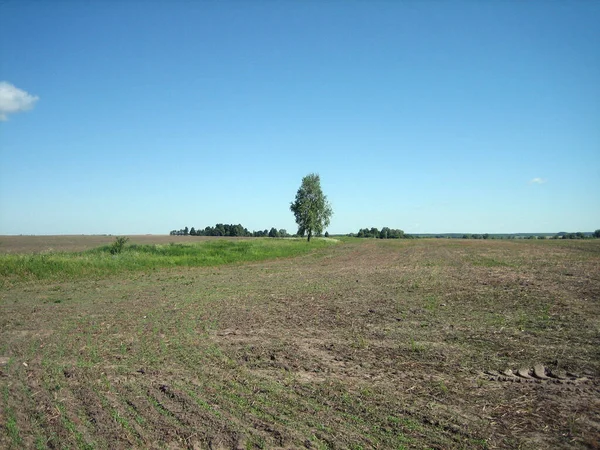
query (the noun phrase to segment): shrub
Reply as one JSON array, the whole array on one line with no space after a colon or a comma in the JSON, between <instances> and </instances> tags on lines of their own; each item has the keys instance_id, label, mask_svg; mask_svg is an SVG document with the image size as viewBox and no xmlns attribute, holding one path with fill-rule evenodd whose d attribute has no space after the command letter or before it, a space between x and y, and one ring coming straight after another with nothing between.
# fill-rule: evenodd
<instances>
[{"instance_id":1,"label":"shrub","mask_svg":"<svg viewBox=\"0 0 600 450\"><path fill-rule=\"evenodd\" d=\"M121 237L117 236L115 240L115 241L110 247L110 253L113 255L120 254L123 249L125 245L129 240L129 238L127 237Z\"/></svg>"}]
</instances>

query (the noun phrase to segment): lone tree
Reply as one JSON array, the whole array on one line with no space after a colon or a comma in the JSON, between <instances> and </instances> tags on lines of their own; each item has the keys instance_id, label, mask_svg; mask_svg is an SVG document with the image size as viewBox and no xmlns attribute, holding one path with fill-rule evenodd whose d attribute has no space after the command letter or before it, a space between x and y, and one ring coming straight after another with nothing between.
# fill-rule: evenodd
<instances>
[{"instance_id":1,"label":"lone tree","mask_svg":"<svg viewBox=\"0 0 600 450\"><path fill-rule=\"evenodd\" d=\"M318 174L309 174L302 179L302 183L297 192L295 200L290 207L295 216L296 222L298 225L298 235L303 236L307 233L307 241L310 241L313 234L321 234L326 227L330 224L330 218L333 212L331 206L322 191L320 184L320 178Z\"/></svg>"}]
</instances>

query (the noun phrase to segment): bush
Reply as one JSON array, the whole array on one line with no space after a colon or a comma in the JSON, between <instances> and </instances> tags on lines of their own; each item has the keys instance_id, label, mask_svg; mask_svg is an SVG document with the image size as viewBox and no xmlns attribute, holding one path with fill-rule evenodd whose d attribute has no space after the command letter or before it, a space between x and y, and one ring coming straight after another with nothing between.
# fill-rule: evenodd
<instances>
[{"instance_id":1,"label":"bush","mask_svg":"<svg viewBox=\"0 0 600 450\"><path fill-rule=\"evenodd\" d=\"M129 240L129 238L127 237L121 237L117 236L115 240L115 241L110 247L110 253L113 255L120 254L123 249L125 245Z\"/></svg>"}]
</instances>

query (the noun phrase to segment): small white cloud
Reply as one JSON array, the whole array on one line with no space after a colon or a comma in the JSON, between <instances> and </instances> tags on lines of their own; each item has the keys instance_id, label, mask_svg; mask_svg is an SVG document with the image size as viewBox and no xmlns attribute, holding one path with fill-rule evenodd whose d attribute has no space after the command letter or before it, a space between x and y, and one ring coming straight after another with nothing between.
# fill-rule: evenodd
<instances>
[{"instance_id":1,"label":"small white cloud","mask_svg":"<svg viewBox=\"0 0 600 450\"><path fill-rule=\"evenodd\" d=\"M7 115L32 109L36 102L38 101L39 97L30 94L16 87L10 83L2 81L0 84L0 121L4 121L7 120Z\"/></svg>"},{"instance_id":2,"label":"small white cloud","mask_svg":"<svg viewBox=\"0 0 600 450\"><path fill-rule=\"evenodd\" d=\"M542 178L536 177L529 181L529 184L542 184L546 183L547 180Z\"/></svg>"}]
</instances>

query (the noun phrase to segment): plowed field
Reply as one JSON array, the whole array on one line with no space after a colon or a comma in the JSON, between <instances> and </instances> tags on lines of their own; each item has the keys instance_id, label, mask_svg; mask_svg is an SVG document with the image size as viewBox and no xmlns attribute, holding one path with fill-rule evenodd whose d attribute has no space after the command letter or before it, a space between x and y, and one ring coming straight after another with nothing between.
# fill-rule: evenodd
<instances>
[{"instance_id":1,"label":"plowed field","mask_svg":"<svg viewBox=\"0 0 600 450\"><path fill-rule=\"evenodd\" d=\"M217 267L163 269L64 282L28 281L12 283L0 293L0 421L1 448L350 448L489 449L596 448L600 438L600 240L571 241L355 240L341 242L300 257Z\"/></svg>"}]
</instances>

